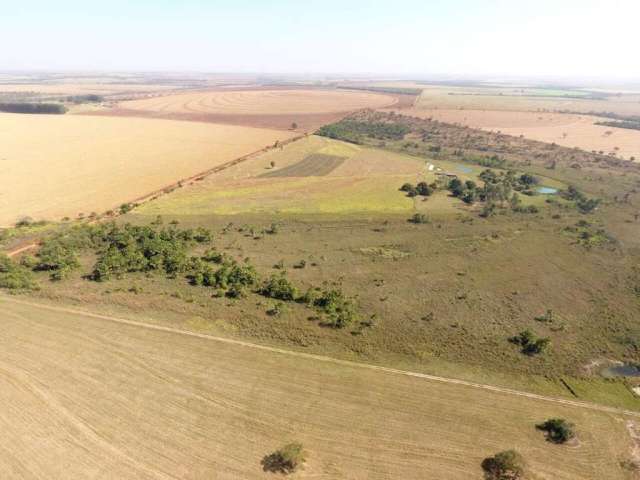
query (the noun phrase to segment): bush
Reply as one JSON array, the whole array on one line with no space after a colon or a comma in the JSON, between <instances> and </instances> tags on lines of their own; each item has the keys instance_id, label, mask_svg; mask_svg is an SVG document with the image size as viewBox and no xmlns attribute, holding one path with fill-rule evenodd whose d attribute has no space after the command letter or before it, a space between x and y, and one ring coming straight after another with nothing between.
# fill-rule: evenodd
<instances>
[{"instance_id":1,"label":"bush","mask_svg":"<svg viewBox=\"0 0 640 480\"><path fill-rule=\"evenodd\" d=\"M266 456L262 459L261 463L265 472L288 474L295 472L306 460L302 443L294 442L286 445L272 453Z\"/></svg>"},{"instance_id":2,"label":"bush","mask_svg":"<svg viewBox=\"0 0 640 480\"><path fill-rule=\"evenodd\" d=\"M561 444L565 443L575 437L574 425L563 419L557 418L547 420L543 423L536 426L539 430L546 432L548 440L554 443Z\"/></svg>"},{"instance_id":3,"label":"bush","mask_svg":"<svg viewBox=\"0 0 640 480\"><path fill-rule=\"evenodd\" d=\"M507 450L496 454L495 456L487 458L482 462L482 468L485 473L486 480L517 480L523 477L525 470L525 464L521 455L514 450Z\"/></svg>"},{"instance_id":4,"label":"bush","mask_svg":"<svg viewBox=\"0 0 640 480\"><path fill-rule=\"evenodd\" d=\"M322 290L314 301L314 305L327 315L328 321L324 323L333 328L343 328L356 321L358 317L354 301L346 296L341 290L337 289Z\"/></svg>"},{"instance_id":5,"label":"bush","mask_svg":"<svg viewBox=\"0 0 640 480\"><path fill-rule=\"evenodd\" d=\"M3 288L11 290L28 290L35 289L36 285L31 271L23 266L13 262L7 255L0 255L0 288Z\"/></svg>"},{"instance_id":6,"label":"bush","mask_svg":"<svg viewBox=\"0 0 640 480\"><path fill-rule=\"evenodd\" d=\"M529 330L525 330L516 336L511 338L510 341L522 347L522 353L531 356L543 353L546 350L550 343L550 338L537 338L534 333Z\"/></svg>"},{"instance_id":7,"label":"bush","mask_svg":"<svg viewBox=\"0 0 640 480\"><path fill-rule=\"evenodd\" d=\"M428 218L425 214L421 213L416 213L408 220L410 223L419 224L425 224L429 223L429 219Z\"/></svg>"},{"instance_id":8,"label":"bush","mask_svg":"<svg viewBox=\"0 0 640 480\"><path fill-rule=\"evenodd\" d=\"M261 294L267 297L284 301L294 301L298 296L298 290L282 275L278 276L274 274L262 287L260 291Z\"/></svg>"},{"instance_id":9,"label":"bush","mask_svg":"<svg viewBox=\"0 0 640 480\"><path fill-rule=\"evenodd\" d=\"M75 247L71 242L62 238L55 238L47 241L43 244L36 256L36 261L33 269L37 271L49 271L51 280L60 280L66 277L72 271L80 266L79 262L76 256Z\"/></svg>"}]
</instances>

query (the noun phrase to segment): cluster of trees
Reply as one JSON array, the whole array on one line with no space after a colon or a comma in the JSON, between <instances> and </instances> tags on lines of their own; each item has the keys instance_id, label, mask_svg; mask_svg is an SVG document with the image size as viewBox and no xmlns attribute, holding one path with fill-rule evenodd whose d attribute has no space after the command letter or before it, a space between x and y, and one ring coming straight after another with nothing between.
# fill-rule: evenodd
<instances>
[{"instance_id":1,"label":"cluster of trees","mask_svg":"<svg viewBox=\"0 0 640 480\"><path fill-rule=\"evenodd\" d=\"M589 198L583 193L574 186L570 185L567 189L560 192L560 196L565 199L571 201L575 203L576 207L581 213L586 214L593 212L600 204L602 200L595 198Z\"/></svg>"},{"instance_id":2,"label":"cluster of trees","mask_svg":"<svg viewBox=\"0 0 640 480\"><path fill-rule=\"evenodd\" d=\"M477 201L486 202L480 216L489 217L495 213L497 205L504 207L506 202L512 210L521 213L537 213L538 209L534 206L522 206L518 192L529 195L535 194L530 188L539 182L537 178L526 173L519 176L512 170L498 174L493 170L487 168L479 176L485 185L481 186L470 180L463 182L457 178L452 179L447 186L453 196L459 198L467 204L472 204Z\"/></svg>"},{"instance_id":3,"label":"cluster of trees","mask_svg":"<svg viewBox=\"0 0 640 480\"><path fill-rule=\"evenodd\" d=\"M363 137L367 137L382 140L402 140L406 134L410 133L410 128L406 125L397 123L377 122L364 122L346 119L339 122L321 127L316 133L321 136L345 141L358 144L363 144Z\"/></svg>"},{"instance_id":4,"label":"cluster of trees","mask_svg":"<svg viewBox=\"0 0 640 480\"><path fill-rule=\"evenodd\" d=\"M0 103L0 111L10 113L37 114L63 114L68 111L64 105L56 103L42 103L20 102L12 102L10 103Z\"/></svg>"},{"instance_id":5,"label":"cluster of trees","mask_svg":"<svg viewBox=\"0 0 640 480\"><path fill-rule=\"evenodd\" d=\"M303 295L299 295L298 289L291 284L284 274L271 276L263 285L259 293L267 297L282 301L294 301L299 303L303 303L320 311L325 317L323 324L330 327L339 329L344 328L353 323L358 319L358 314L356 305L354 300L346 295L340 288L336 287L322 288L312 288L306 291Z\"/></svg>"},{"instance_id":6,"label":"cluster of trees","mask_svg":"<svg viewBox=\"0 0 640 480\"><path fill-rule=\"evenodd\" d=\"M193 285L212 287L224 292L229 297L234 298L238 298L246 296L246 290L251 287L255 286L258 282L258 275L254 267L247 262L241 264L234 259L219 253L214 250L210 250L200 257L192 257L187 270L187 276Z\"/></svg>"},{"instance_id":7,"label":"cluster of trees","mask_svg":"<svg viewBox=\"0 0 640 480\"><path fill-rule=\"evenodd\" d=\"M112 222L105 224L78 226L45 240L36 256L26 256L19 265L4 257L0 264L0 287L11 288L31 288L33 280L31 271L49 271L52 280L61 280L80 266L78 254L85 250L92 250L98 257L89 278L95 281L104 281L133 272L162 272L172 279L182 274L194 285L216 288L222 294L233 298L244 297L249 290L275 300L302 303L318 310L324 317L324 325L336 328L343 328L358 320L357 304L338 287L312 288L301 296L299 291L285 276L284 272L261 282L255 267L246 260L243 264L229 256L210 248L198 256L190 256L189 251L197 244L206 244L212 241L212 233L205 228L181 229L172 224L167 229L157 222L147 226L138 226L127 224L120 226Z\"/></svg>"},{"instance_id":8,"label":"cluster of trees","mask_svg":"<svg viewBox=\"0 0 640 480\"><path fill-rule=\"evenodd\" d=\"M11 290L30 290L36 288L36 285L31 271L24 266L13 261L12 259L5 255L0 255L0 288L3 288Z\"/></svg>"},{"instance_id":9,"label":"cluster of trees","mask_svg":"<svg viewBox=\"0 0 640 480\"><path fill-rule=\"evenodd\" d=\"M122 227L118 226L113 222L97 228L93 236L95 244L99 251L98 258L91 277L97 281L104 281L113 276L119 276L127 272L162 271L171 276L186 271L189 265L188 250L195 243L209 243L212 238L211 232L203 228L191 229L179 229L174 226L159 229L151 226L136 226L127 224Z\"/></svg>"},{"instance_id":10,"label":"cluster of trees","mask_svg":"<svg viewBox=\"0 0 640 480\"><path fill-rule=\"evenodd\" d=\"M597 122L596 125L628 129L636 130L640 130L640 120L623 120L619 121L607 121Z\"/></svg>"},{"instance_id":11,"label":"cluster of trees","mask_svg":"<svg viewBox=\"0 0 640 480\"><path fill-rule=\"evenodd\" d=\"M88 94L84 95L77 95L64 97L67 102L79 104L84 103L99 103L104 101L104 97L94 94Z\"/></svg>"},{"instance_id":12,"label":"cluster of trees","mask_svg":"<svg viewBox=\"0 0 640 480\"><path fill-rule=\"evenodd\" d=\"M407 193L407 196L412 197L418 196L418 195L427 197L434 193L434 192L438 187L435 182L430 185L423 181L414 186L413 184L409 183L404 183L399 190Z\"/></svg>"},{"instance_id":13,"label":"cluster of trees","mask_svg":"<svg viewBox=\"0 0 640 480\"><path fill-rule=\"evenodd\" d=\"M520 346L523 354L531 356L537 355L542 353L547 349L550 344L550 339L545 337L537 337L534 333L529 330L525 330L510 339L510 341L515 344Z\"/></svg>"}]
</instances>

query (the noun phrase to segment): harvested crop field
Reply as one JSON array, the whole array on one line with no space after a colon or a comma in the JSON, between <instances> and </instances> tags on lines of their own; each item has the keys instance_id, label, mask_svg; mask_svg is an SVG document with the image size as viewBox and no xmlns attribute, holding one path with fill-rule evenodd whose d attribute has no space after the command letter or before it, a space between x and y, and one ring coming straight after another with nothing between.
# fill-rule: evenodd
<instances>
[{"instance_id":1,"label":"harvested crop field","mask_svg":"<svg viewBox=\"0 0 640 480\"><path fill-rule=\"evenodd\" d=\"M324 124L334 121L345 113L364 108L378 108L391 106L397 101L394 96L365 92L337 90L289 89L256 89L235 90L212 90L177 94L132 101L120 102L116 108L103 110L94 114L126 116L141 116L244 125L268 128L289 129L294 122L297 126L297 130L312 131Z\"/></svg>"},{"instance_id":2,"label":"harvested crop field","mask_svg":"<svg viewBox=\"0 0 640 480\"><path fill-rule=\"evenodd\" d=\"M106 318L18 303L3 297L0 336L0 417L4 434L1 441L0 474L3 478L46 479L92 478L111 479L248 479L273 478L273 474L262 472L260 459L288 440L302 441L309 461L296 478L343 479L409 479L442 478L453 480L482 479L481 459L505 448L518 448L536 477L558 480L613 480L626 478L619 462L629 457L633 445L620 415L452 384L273 351ZM548 417L567 417L578 425L579 443L567 446L553 445L534 426Z\"/></svg>"},{"instance_id":3,"label":"harvested crop field","mask_svg":"<svg viewBox=\"0 0 640 480\"><path fill-rule=\"evenodd\" d=\"M288 166L284 168L260 175L261 178L286 177L326 176L344 163L345 158L326 154L313 154L306 157L299 162Z\"/></svg>"},{"instance_id":4,"label":"harvested crop field","mask_svg":"<svg viewBox=\"0 0 640 480\"><path fill-rule=\"evenodd\" d=\"M271 145L277 140L284 140L294 135L288 132L232 126L148 119L92 117L69 115L60 116L0 114L0 170L3 174L0 189L0 225L9 225L24 216L40 219L59 219L65 216L74 217L80 213L103 212L216 166Z\"/></svg>"},{"instance_id":5,"label":"harvested crop field","mask_svg":"<svg viewBox=\"0 0 640 480\"><path fill-rule=\"evenodd\" d=\"M545 112L578 112L586 114L592 112L610 112L622 115L640 115L640 94L636 92L628 92L621 94L610 92L600 99L597 92L578 89L570 90L558 90L542 88L525 88L518 86L499 85L484 87L470 86L424 85L423 92L416 102L417 108L432 109L449 109L523 111Z\"/></svg>"},{"instance_id":6,"label":"harvested crop field","mask_svg":"<svg viewBox=\"0 0 640 480\"><path fill-rule=\"evenodd\" d=\"M606 154L615 153L618 157L626 159L633 157L640 160L640 131L596 125L595 123L604 119L586 115L565 114L541 112L522 112L493 110L421 109L402 110L402 114L424 118L432 118L439 121L459 124L491 131L499 131L507 135L518 136L522 135L526 138L560 145L572 148L577 147L587 151L601 151Z\"/></svg>"}]
</instances>

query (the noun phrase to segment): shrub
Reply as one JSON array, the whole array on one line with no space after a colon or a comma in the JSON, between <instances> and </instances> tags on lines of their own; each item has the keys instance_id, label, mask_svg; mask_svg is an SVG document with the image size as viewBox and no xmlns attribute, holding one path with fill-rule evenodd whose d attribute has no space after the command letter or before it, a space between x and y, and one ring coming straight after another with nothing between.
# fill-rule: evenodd
<instances>
[{"instance_id":1,"label":"shrub","mask_svg":"<svg viewBox=\"0 0 640 480\"><path fill-rule=\"evenodd\" d=\"M517 480L523 477L525 470L525 464L521 455L514 450L509 450L498 453L492 457L486 458L482 463L482 468L485 473L486 480Z\"/></svg>"},{"instance_id":2,"label":"shrub","mask_svg":"<svg viewBox=\"0 0 640 480\"><path fill-rule=\"evenodd\" d=\"M76 256L74 245L69 241L62 238L55 238L47 241L43 244L36 256L36 261L33 269L37 271L49 271L51 280L60 280L64 278L73 270L79 267L80 265Z\"/></svg>"},{"instance_id":3,"label":"shrub","mask_svg":"<svg viewBox=\"0 0 640 480\"><path fill-rule=\"evenodd\" d=\"M416 186L416 190L419 195L426 196L430 196L433 192L433 191L429 185L425 182L419 182Z\"/></svg>"},{"instance_id":4,"label":"shrub","mask_svg":"<svg viewBox=\"0 0 640 480\"><path fill-rule=\"evenodd\" d=\"M574 425L563 419L558 418L554 418L545 421L545 422L536 426L540 430L546 432L548 440L554 443L560 444L565 443L575 437Z\"/></svg>"},{"instance_id":5,"label":"shrub","mask_svg":"<svg viewBox=\"0 0 640 480\"><path fill-rule=\"evenodd\" d=\"M314 301L314 305L319 308L327 315L328 319L325 325L338 329L343 328L356 321L358 317L355 304L353 300L349 298L339 289L328 289L322 291Z\"/></svg>"},{"instance_id":6,"label":"shrub","mask_svg":"<svg viewBox=\"0 0 640 480\"><path fill-rule=\"evenodd\" d=\"M522 353L531 356L543 353L546 350L550 343L550 338L537 338L534 333L529 330L524 330L516 336L511 338L510 341L522 347Z\"/></svg>"},{"instance_id":7,"label":"shrub","mask_svg":"<svg viewBox=\"0 0 640 480\"><path fill-rule=\"evenodd\" d=\"M294 442L286 445L272 453L266 456L262 459L261 463L265 472L288 474L295 472L306 460L302 443Z\"/></svg>"},{"instance_id":8,"label":"shrub","mask_svg":"<svg viewBox=\"0 0 640 480\"><path fill-rule=\"evenodd\" d=\"M273 275L270 279L266 281L260 290L261 294L267 297L285 301L292 301L296 299L298 295L297 289L282 275Z\"/></svg>"},{"instance_id":9,"label":"shrub","mask_svg":"<svg viewBox=\"0 0 640 480\"><path fill-rule=\"evenodd\" d=\"M6 255L0 255L0 288L3 288L11 290L28 290L35 289L36 285L31 271L23 266L18 264L13 261Z\"/></svg>"},{"instance_id":10,"label":"shrub","mask_svg":"<svg viewBox=\"0 0 640 480\"><path fill-rule=\"evenodd\" d=\"M408 220L410 223L419 224L425 224L429 223L429 219L428 218L425 214L421 213L416 213Z\"/></svg>"}]
</instances>

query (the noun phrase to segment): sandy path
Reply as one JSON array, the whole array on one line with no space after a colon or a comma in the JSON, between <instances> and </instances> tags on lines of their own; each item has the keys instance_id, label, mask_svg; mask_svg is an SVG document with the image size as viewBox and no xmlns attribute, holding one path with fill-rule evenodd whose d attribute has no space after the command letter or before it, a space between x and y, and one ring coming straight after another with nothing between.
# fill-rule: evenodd
<instances>
[{"instance_id":1,"label":"sandy path","mask_svg":"<svg viewBox=\"0 0 640 480\"><path fill-rule=\"evenodd\" d=\"M108 321L142 328L198 338L291 356L309 359L392 374L413 377L431 381L439 382L495 392L564 405L604 412L640 418L640 412L610 407L593 403L547 396L484 384L415 372L356 362L338 359L326 356L306 353L262 345L244 341L193 332L131 320L63 307L52 306L5 297L4 300L15 303L53 311L81 315Z\"/></svg>"}]
</instances>

